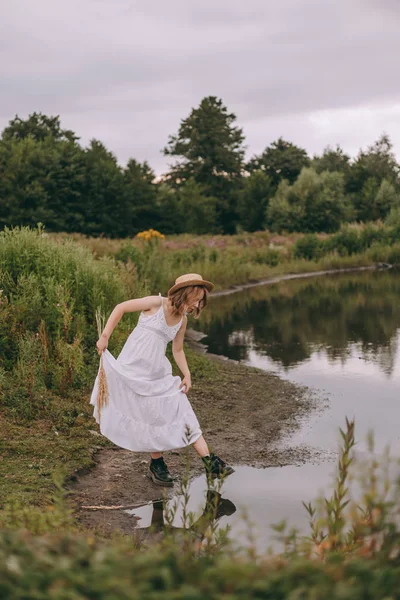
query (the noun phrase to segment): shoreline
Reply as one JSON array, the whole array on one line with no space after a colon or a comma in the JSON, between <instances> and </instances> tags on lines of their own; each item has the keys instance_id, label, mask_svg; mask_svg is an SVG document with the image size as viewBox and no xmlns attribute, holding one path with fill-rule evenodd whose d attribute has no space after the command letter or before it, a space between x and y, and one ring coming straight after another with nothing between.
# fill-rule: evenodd
<instances>
[{"instance_id":1,"label":"shoreline","mask_svg":"<svg viewBox=\"0 0 400 600\"><path fill-rule=\"evenodd\" d=\"M321 270L312 272L298 273L292 273L284 275L280 275L275 277L250 282L246 284L235 285L226 289L211 293L209 297L215 297L224 296L240 292L249 289L266 285L270 285L284 281L309 278L315 276L363 271L380 270L379 264L365 266L351 267ZM392 268L397 265L388 265L383 268L388 269Z\"/></svg>"}]
</instances>

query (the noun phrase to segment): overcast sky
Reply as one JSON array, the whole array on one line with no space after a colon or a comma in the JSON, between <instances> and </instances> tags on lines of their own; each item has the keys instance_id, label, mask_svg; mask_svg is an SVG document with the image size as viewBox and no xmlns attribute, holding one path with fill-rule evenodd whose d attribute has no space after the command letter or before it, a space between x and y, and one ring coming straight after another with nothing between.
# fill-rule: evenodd
<instances>
[{"instance_id":1,"label":"overcast sky","mask_svg":"<svg viewBox=\"0 0 400 600\"><path fill-rule=\"evenodd\" d=\"M176 133L179 123L204 96L213 95L220 97L237 118L246 135L247 157L258 153L279 136L305 147L311 155L338 143L352 155L375 140L384 131L390 135L396 154L400 159L400 0L22 0L0 0L0 129L16 114L23 117L34 111L61 116L63 126L73 129L85 144L94 137L104 142L123 165L129 157L148 161L159 175L166 170L169 159L161 154L170 134Z\"/></svg>"}]
</instances>

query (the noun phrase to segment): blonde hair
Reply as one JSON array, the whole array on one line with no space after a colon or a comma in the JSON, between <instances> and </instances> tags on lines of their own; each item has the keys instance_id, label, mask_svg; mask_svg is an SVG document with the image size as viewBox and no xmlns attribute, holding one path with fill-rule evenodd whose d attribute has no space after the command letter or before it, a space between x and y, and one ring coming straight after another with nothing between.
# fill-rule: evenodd
<instances>
[{"instance_id":1,"label":"blonde hair","mask_svg":"<svg viewBox=\"0 0 400 600\"><path fill-rule=\"evenodd\" d=\"M169 295L173 311L177 315L183 315L185 311L186 306L195 300L199 300L199 306L194 308L195 318L198 318L202 310L207 306L208 298L208 291L205 286L199 285L193 285L181 288Z\"/></svg>"}]
</instances>

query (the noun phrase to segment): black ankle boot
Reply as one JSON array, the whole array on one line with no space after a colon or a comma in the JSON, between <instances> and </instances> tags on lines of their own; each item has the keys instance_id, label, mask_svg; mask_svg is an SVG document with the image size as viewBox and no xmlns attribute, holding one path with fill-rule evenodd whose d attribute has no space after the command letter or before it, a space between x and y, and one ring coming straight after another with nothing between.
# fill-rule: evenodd
<instances>
[{"instance_id":1,"label":"black ankle boot","mask_svg":"<svg viewBox=\"0 0 400 600\"><path fill-rule=\"evenodd\" d=\"M164 461L163 457L157 459L151 459L150 468L150 476L154 483L163 486L168 487L172 487L174 482L168 470L168 468Z\"/></svg>"},{"instance_id":2,"label":"black ankle boot","mask_svg":"<svg viewBox=\"0 0 400 600\"><path fill-rule=\"evenodd\" d=\"M227 476L233 473L234 469L226 464L226 463L215 454L211 454L210 456L203 457L202 459L205 465L206 473L209 476L213 478L222 478Z\"/></svg>"}]
</instances>

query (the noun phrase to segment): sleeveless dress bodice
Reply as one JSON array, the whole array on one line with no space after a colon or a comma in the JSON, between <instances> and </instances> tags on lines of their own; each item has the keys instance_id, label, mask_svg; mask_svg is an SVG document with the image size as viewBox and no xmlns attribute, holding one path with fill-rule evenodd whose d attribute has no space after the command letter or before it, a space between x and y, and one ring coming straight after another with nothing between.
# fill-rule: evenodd
<instances>
[{"instance_id":1,"label":"sleeveless dress bodice","mask_svg":"<svg viewBox=\"0 0 400 600\"><path fill-rule=\"evenodd\" d=\"M94 407L94 415L100 426L101 433L120 447L136 451L146 451L153 452L183 447L196 441L201 435L200 427L186 394L179 389L181 377L172 375L172 366L166 355L167 344L175 338L182 324L182 320L174 326L167 325L162 298L160 298L161 304L157 312L152 315L140 314L137 324L129 336L117 359L107 349L102 355L108 388L108 403L101 411L101 419L96 404L99 375L96 379L90 401Z\"/></svg>"},{"instance_id":2,"label":"sleeveless dress bodice","mask_svg":"<svg viewBox=\"0 0 400 600\"><path fill-rule=\"evenodd\" d=\"M150 332L155 333L161 337L166 344L174 339L178 332L182 324L182 319L175 325L169 326L166 321L163 304L162 303L159 309L154 315L146 315L142 312L139 317L137 327L142 328Z\"/></svg>"}]
</instances>

